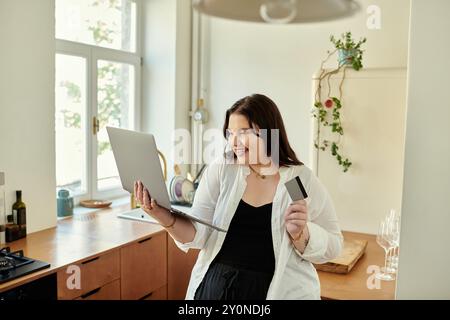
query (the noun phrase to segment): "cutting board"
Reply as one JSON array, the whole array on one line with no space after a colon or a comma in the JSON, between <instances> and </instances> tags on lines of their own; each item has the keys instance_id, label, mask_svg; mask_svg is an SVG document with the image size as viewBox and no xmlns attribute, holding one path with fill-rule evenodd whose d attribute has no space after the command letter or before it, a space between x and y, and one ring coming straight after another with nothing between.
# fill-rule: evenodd
<instances>
[{"instance_id":1,"label":"cutting board","mask_svg":"<svg viewBox=\"0 0 450 320\"><path fill-rule=\"evenodd\" d=\"M368 240L344 240L344 244L343 249L341 255L337 258L327 263L323 264L315 264L316 269L322 271L343 274L349 273L358 260L361 258L364 253L367 246Z\"/></svg>"}]
</instances>

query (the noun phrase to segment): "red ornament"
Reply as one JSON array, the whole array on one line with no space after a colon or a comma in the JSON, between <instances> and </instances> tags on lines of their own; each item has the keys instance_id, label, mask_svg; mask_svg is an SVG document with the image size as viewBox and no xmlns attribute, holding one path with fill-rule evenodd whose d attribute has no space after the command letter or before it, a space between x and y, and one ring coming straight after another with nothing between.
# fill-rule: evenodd
<instances>
[{"instance_id":1,"label":"red ornament","mask_svg":"<svg viewBox=\"0 0 450 320\"><path fill-rule=\"evenodd\" d=\"M328 108L332 108L334 104L334 103L331 99L327 99L325 102L325 106Z\"/></svg>"}]
</instances>

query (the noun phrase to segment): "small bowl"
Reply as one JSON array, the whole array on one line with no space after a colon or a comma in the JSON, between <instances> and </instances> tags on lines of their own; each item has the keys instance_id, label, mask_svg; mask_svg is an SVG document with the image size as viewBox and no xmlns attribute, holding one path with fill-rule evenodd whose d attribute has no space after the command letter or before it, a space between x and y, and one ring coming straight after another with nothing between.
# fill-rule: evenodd
<instances>
[{"instance_id":1,"label":"small bowl","mask_svg":"<svg viewBox=\"0 0 450 320\"><path fill-rule=\"evenodd\" d=\"M80 205L87 208L105 208L109 207L112 203L111 201L95 200L86 200L80 202Z\"/></svg>"}]
</instances>

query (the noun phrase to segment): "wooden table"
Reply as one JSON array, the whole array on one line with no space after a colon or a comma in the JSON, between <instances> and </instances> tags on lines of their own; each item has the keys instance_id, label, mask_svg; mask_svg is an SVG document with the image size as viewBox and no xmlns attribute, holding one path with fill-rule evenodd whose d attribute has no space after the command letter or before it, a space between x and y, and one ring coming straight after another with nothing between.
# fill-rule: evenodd
<instances>
[{"instance_id":1,"label":"wooden table","mask_svg":"<svg viewBox=\"0 0 450 320\"><path fill-rule=\"evenodd\" d=\"M367 240L368 244L365 253L348 274L340 274L318 271L321 284L321 294L323 299L343 300L391 300L395 299L395 281L379 281L380 288L369 289L367 285L368 279L371 285L375 285L378 280L374 279L374 273L368 273L369 266L373 266L384 267L384 251L376 242L376 237L373 235L350 232L343 232L345 239L354 239Z\"/></svg>"}]
</instances>

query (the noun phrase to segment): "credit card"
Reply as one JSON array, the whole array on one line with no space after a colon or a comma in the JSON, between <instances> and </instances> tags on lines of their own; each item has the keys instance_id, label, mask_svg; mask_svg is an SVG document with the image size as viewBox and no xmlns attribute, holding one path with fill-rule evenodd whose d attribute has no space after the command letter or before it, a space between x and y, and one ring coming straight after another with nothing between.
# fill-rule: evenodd
<instances>
[{"instance_id":1,"label":"credit card","mask_svg":"<svg viewBox=\"0 0 450 320\"><path fill-rule=\"evenodd\" d=\"M285 185L292 200L295 201L306 199L308 196L299 176L298 176L293 179L285 183Z\"/></svg>"}]
</instances>

